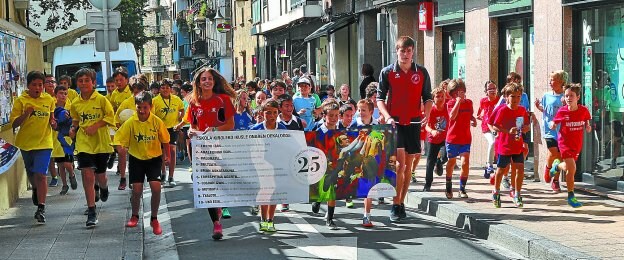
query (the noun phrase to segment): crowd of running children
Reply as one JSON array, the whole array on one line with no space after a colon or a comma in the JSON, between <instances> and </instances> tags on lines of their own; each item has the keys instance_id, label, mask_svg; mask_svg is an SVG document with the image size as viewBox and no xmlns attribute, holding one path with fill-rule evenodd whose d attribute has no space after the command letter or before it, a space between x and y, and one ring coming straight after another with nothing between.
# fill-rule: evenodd
<instances>
[{"instance_id":1,"label":"crowd of running children","mask_svg":"<svg viewBox=\"0 0 624 260\"><path fill-rule=\"evenodd\" d=\"M390 220L397 221L406 218L404 200L411 174L416 170L424 140L428 142L425 181L423 191L431 191L434 170L441 177L446 170L446 198L453 198L452 176L459 157L461 167L457 197L468 198L466 187L470 162L471 128L480 120L483 134L489 145L484 177L489 178L493 186L493 203L496 208L501 206L500 185L508 189L515 205L522 208L523 163L528 153L527 141L530 121L535 120L518 74L511 73L499 94L498 88L492 80L484 84L485 97L480 100L478 112L474 118L472 101L466 97L466 86L461 79L445 80L432 90L426 69L413 63L413 40L403 36L397 43L398 62L382 70L380 83L375 82L372 65L364 64L361 69L364 79L360 88L361 99L357 102L352 99L349 85L343 84L336 96L333 86L327 86L323 95L303 66L295 70L293 79L284 71L281 79L268 81L258 79L244 83L228 83L215 69L203 68L196 72L192 83L166 79L150 85L144 76L138 75L129 78L126 69L118 68L106 82L107 96L95 92L96 72L90 69L80 69L72 78L79 91L71 88L72 77L62 76L57 84L55 77L34 70L27 75L27 90L16 99L11 118L13 128L20 127L14 144L21 149L29 180L33 188L32 200L37 209L34 216L37 222L45 223L45 204L48 186L56 186L59 174L62 183L61 196L78 187L74 171L74 160L80 170L87 204L87 227L94 227L98 222L95 202L108 200L109 193L106 172L118 157L119 190L125 190L128 180L132 191L132 216L125 225L136 228L139 220L139 209L145 179L151 188L151 227L156 235L163 233L157 218L162 185L175 186L174 175L176 160L192 160L189 138L211 131L252 130L278 130L323 131L354 128L386 123L398 126L399 151L406 151L389 158L389 166L397 170L397 196L393 199ZM565 170L569 205L576 208L583 205L573 196L575 164L582 146L583 131L591 131L589 111L579 103L581 89L578 84L568 84L566 72L556 71L551 74L549 84L553 92L535 101L535 107L543 114L544 136L549 152L544 178L555 191L560 191L559 173ZM422 73L410 78L414 84L425 82L420 92L423 101L417 112L420 122L399 120L395 115L405 112L390 109L385 102L400 102L386 95L399 92L391 85L403 75L399 68L405 72ZM253 214L260 214L259 231L275 232L274 218L277 205L263 205L251 208ZM208 212L214 225L213 238L217 240L223 237L221 218L231 218L228 208L209 208ZM337 228L334 218L336 204L335 200L327 202L326 225L332 230ZM374 227L370 214L372 199L365 199L362 226ZM312 212L319 213L320 203L312 202ZM414 139L419 146L401 145ZM51 184L46 183L48 171L52 176ZM289 211L289 205L283 204L280 211ZM406 128L417 124L416 133ZM347 200L346 207L354 207L353 201ZM383 198L378 198L378 204L386 203ZM402 171L410 174L402 177Z\"/></svg>"}]
</instances>

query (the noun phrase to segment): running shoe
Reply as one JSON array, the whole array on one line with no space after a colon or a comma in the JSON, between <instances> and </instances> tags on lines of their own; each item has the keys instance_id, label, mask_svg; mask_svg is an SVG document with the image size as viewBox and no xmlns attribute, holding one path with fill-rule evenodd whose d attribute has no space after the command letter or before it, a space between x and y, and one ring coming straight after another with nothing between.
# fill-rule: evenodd
<instances>
[{"instance_id":1,"label":"running shoe","mask_svg":"<svg viewBox=\"0 0 624 260\"><path fill-rule=\"evenodd\" d=\"M170 187L174 187L178 184L174 181L173 177L171 177L168 179L168 183Z\"/></svg>"},{"instance_id":2,"label":"running shoe","mask_svg":"<svg viewBox=\"0 0 624 260\"><path fill-rule=\"evenodd\" d=\"M516 196L518 197L514 197L513 200L514 203L517 208L522 208L523 206L523 201L521 196Z\"/></svg>"},{"instance_id":3,"label":"running shoe","mask_svg":"<svg viewBox=\"0 0 624 260\"><path fill-rule=\"evenodd\" d=\"M624 181L624 175L622 175L619 179L620 181Z\"/></svg>"},{"instance_id":4,"label":"running shoe","mask_svg":"<svg viewBox=\"0 0 624 260\"><path fill-rule=\"evenodd\" d=\"M442 163L441 162L437 162L435 166L435 170L434 170L436 174L436 175L441 176L443 175L444 168Z\"/></svg>"},{"instance_id":5,"label":"running shoe","mask_svg":"<svg viewBox=\"0 0 624 260\"><path fill-rule=\"evenodd\" d=\"M138 225L139 219L137 216L131 216L131 217L126 224L126 227L136 227Z\"/></svg>"},{"instance_id":6,"label":"running shoe","mask_svg":"<svg viewBox=\"0 0 624 260\"><path fill-rule=\"evenodd\" d=\"M153 219L152 221L151 219L150 226L152 227L154 235L161 235L162 233L162 229L158 220L157 219Z\"/></svg>"},{"instance_id":7,"label":"running shoe","mask_svg":"<svg viewBox=\"0 0 624 260\"><path fill-rule=\"evenodd\" d=\"M338 230L338 228L336 224L334 223L333 219L328 219L326 222L326 226L331 230Z\"/></svg>"},{"instance_id":8,"label":"running shoe","mask_svg":"<svg viewBox=\"0 0 624 260\"><path fill-rule=\"evenodd\" d=\"M222 216L224 219L228 219L231 218L231 215L228 208L227 207L223 207L225 208L222 208Z\"/></svg>"},{"instance_id":9,"label":"running shoe","mask_svg":"<svg viewBox=\"0 0 624 260\"><path fill-rule=\"evenodd\" d=\"M49 187L57 187L58 185L58 177L53 177L50 182L49 185Z\"/></svg>"},{"instance_id":10,"label":"running shoe","mask_svg":"<svg viewBox=\"0 0 624 260\"><path fill-rule=\"evenodd\" d=\"M399 221L400 219L400 213L401 209L400 205L394 204L391 209L390 214L390 221L395 222Z\"/></svg>"},{"instance_id":11,"label":"running shoe","mask_svg":"<svg viewBox=\"0 0 624 260\"><path fill-rule=\"evenodd\" d=\"M512 199L516 197L515 195L516 195L515 189L511 189L509 192L510 199L511 197Z\"/></svg>"},{"instance_id":12,"label":"running shoe","mask_svg":"<svg viewBox=\"0 0 624 260\"><path fill-rule=\"evenodd\" d=\"M493 204L495 208L500 208L501 206L501 201L500 194L495 192L493 192Z\"/></svg>"},{"instance_id":13,"label":"running shoe","mask_svg":"<svg viewBox=\"0 0 624 260\"><path fill-rule=\"evenodd\" d=\"M70 176L69 178L70 184L72 190L76 190L77 188L77 183L75 175L74 176Z\"/></svg>"},{"instance_id":14,"label":"running shoe","mask_svg":"<svg viewBox=\"0 0 624 260\"><path fill-rule=\"evenodd\" d=\"M274 225L273 221L267 221L266 224L266 230L264 231L269 232L271 232L272 233L277 231Z\"/></svg>"},{"instance_id":15,"label":"running shoe","mask_svg":"<svg viewBox=\"0 0 624 260\"><path fill-rule=\"evenodd\" d=\"M385 204L385 198L381 197L379 198L378 199L378 203L379 205L384 204Z\"/></svg>"},{"instance_id":16,"label":"running shoe","mask_svg":"<svg viewBox=\"0 0 624 260\"><path fill-rule=\"evenodd\" d=\"M213 233L212 238L215 240L221 240L223 237L223 232L221 223L218 221L217 221L213 223Z\"/></svg>"},{"instance_id":17,"label":"running shoe","mask_svg":"<svg viewBox=\"0 0 624 260\"><path fill-rule=\"evenodd\" d=\"M509 189L510 189L511 185L509 179L509 177L508 176L504 176L502 180L502 184L504 188Z\"/></svg>"},{"instance_id":18,"label":"running shoe","mask_svg":"<svg viewBox=\"0 0 624 260\"><path fill-rule=\"evenodd\" d=\"M464 191L466 190L459 190L458 195L458 197L463 198L468 198L468 196L466 192Z\"/></svg>"},{"instance_id":19,"label":"running shoe","mask_svg":"<svg viewBox=\"0 0 624 260\"><path fill-rule=\"evenodd\" d=\"M415 173L412 173L411 179L411 183L416 183L417 181L416 176L415 178Z\"/></svg>"},{"instance_id":20,"label":"running shoe","mask_svg":"<svg viewBox=\"0 0 624 260\"><path fill-rule=\"evenodd\" d=\"M34 217L37 221L38 224L45 224L46 220L45 215L45 209L39 207L35 213Z\"/></svg>"},{"instance_id":21,"label":"running shoe","mask_svg":"<svg viewBox=\"0 0 624 260\"><path fill-rule=\"evenodd\" d=\"M289 204L282 204L281 212L288 212L289 210Z\"/></svg>"},{"instance_id":22,"label":"running shoe","mask_svg":"<svg viewBox=\"0 0 624 260\"><path fill-rule=\"evenodd\" d=\"M488 165L486 169L485 168L484 177L485 179L489 179L492 174L494 173L494 169L493 169L492 165Z\"/></svg>"},{"instance_id":23,"label":"running shoe","mask_svg":"<svg viewBox=\"0 0 624 260\"><path fill-rule=\"evenodd\" d=\"M32 194L31 198L34 205L37 206L39 205L38 201L37 190L33 188L31 194L32 192Z\"/></svg>"},{"instance_id":24,"label":"running shoe","mask_svg":"<svg viewBox=\"0 0 624 260\"><path fill-rule=\"evenodd\" d=\"M253 215L258 215L259 210L258 207L259 206L251 206L250 209L250 213Z\"/></svg>"},{"instance_id":25,"label":"running shoe","mask_svg":"<svg viewBox=\"0 0 624 260\"><path fill-rule=\"evenodd\" d=\"M349 208L354 208L354 204L352 200L351 199L347 199L346 202L346 207Z\"/></svg>"},{"instance_id":26,"label":"running shoe","mask_svg":"<svg viewBox=\"0 0 624 260\"><path fill-rule=\"evenodd\" d=\"M546 167L544 173L543 178L546 183L550 183L552 178L550 174L550 170L547 168Z\"/></svg>"},{"instance_id":27,"label":"running shoe","mask_svg":"<svg viewBox=\"0 0 624 260\"><path fill-rule=\"evenodd\" d=\"M112 169L113 168L116 157L116 153L114 152L112 153L111 153L108 159L107 163L107 167L108 169Z\"/></svg>"},{"instance_id":28,"label":"running shoe","mask_svg":"<svg viewBox=\"0 0 624 260\"><path fill-rule=\"evenodd\" d=\"M98 221L97 214L95 210L91 211L89 211L87 216L86 227L93 227L97 225Z\"/></svg>"},{"instance_id":29,"label":"running shoe","mask_svg":"<svg viewBox=\"0 0 624 260\"><path fill-rule=\"evenodd\" d=\"M570 206L574 208L578 208L583 206L583 204L577 200L578 199L574 196L572 197L568 197L567 201Z\"/></svg>"},{"instance_id":30,"label":"running shoe","mask_svg":"<svg viewBox=\"0 0 624 260\"><path fill-rule=\"evenodd\" d=\"M63 185L61 191L60 190L60 195L66 195L69 189L69 186L67 185Z\"/></svg>"},{"instance_id":31,"label":"running shoe","mask_svg":"<svg viewBox=\"0 0 624 260\"><path fill-rule=\"evenodd\" d=\"M550 177L554 177L555 175L559 174L558 165L560 164L560 160L559 159L555 159L553 162L552 166L549 172L550 176Z\"/></svg>"},{"instance_id":32,"label":"running shoe","mask_svg":"<svg viewBox=\"0 0 624 260\"><path fill-rule=\"evenodd\" d=\"M496 175L492 175L489 180L489 181L491 185L495 185L495 181Z\"/></svg>"},{"instance_id":33,"label":"running shoe","mask_svg":"<svg viewBox=\"0 0 624 260\"><path fill-rule=\"evenodd\" d=\"M610 168L612 169L616 169L617 167L617 165L616 160L612 160L611 163Z\"/></svg>"},{"instance_id":34,"label":"running shoe","mask_svg":"<svg viewBox=\"0 0 624 260\"><path fill-rule=\"evenodd\" d=\"M562 191L561 190L559 180L556 180L556 179L551 182L551 187L553 191L558 193Z\"/></svg>"},{"instance_id":35,"label":"running shoe","mask_svg":"<svg viewBox=\"0 0 624 260\"><path fill-rule=\"evenodd\" d=\"M101 188L100 191L100 197L102 201L102 202L106 202L108 200L109 196L109 192L108 188L105 189Z\"/></svg>"},{"instance_id":36,"label":"running shoe","mask_svg":"<svg viewBox=\"0 0 624 260\"><path fill-rule=\"evenodd\" d=\"M268 222L266 221L261 220L259 224L259 230L260 232L264 232L267 231L267 226Z\"/></svg>"},{"instance_id":37,"label":"running shoe","mask_svg":"<svg viewBox=\"0 0 624 260\"><path fill-rule=\"evenodd\" d=\"M118 190L125 190L127 185L126 180L126 178L121 178L120 181L118 188Z\"/></svg>"},{"instance_id":38,"label":"running shoe","mask_svg":"<svg viewBox=\"0 0 624 260\"><path fill-rule=\"evenodd\" d=\"M312 212L316 214L319 212L320 208L320 202L313 202L312 205Z\"/></svg>"},{"instance_id":39,"label":"running shoe","mask_svg":"<svg viewBox=\"0 0 624 260\"><path fill-rule=\"evenodd\" d=\"M405 211L405 206L402 202L400 205L399 218L401 219L405 219L407 218L406 209Z\"/></svg>"},{"instance_id":40,"label":"running shoe","mask_svg":"<svg viewBox=\"0 0 624 260\"><path fill-rule=\"evenodd\" d=\"M362 222L363 220L362 225L363 227L367 227L369 228L374 226L370 219L370 217L366 216L364 218L363 216Z\"/></svg>"},{"instance_id":41,"label":"running shoe","mask_svg":"<svg viewBox=\"0 0 624 260\"><path fill-rule=\"evenodd\" d=\"M452 182L448 181L447 180L446 185L445 194L447 198L447 199L451 199L453 198L452 187Z\"/></svg>"},{"instance_id":42,"label":"running shoe","mask_svg":"<svg viewBox=\"0 0 624 260\"><path fill-rule=\"evenodd\" d=\"M425 192L429 192L431 189L430 185L426 185L424 186L422 191Z\"/></svg>"},{"instance_id":43,"label":"running shoe","mask_svg":"<svg viewBox=\"0 0 624 260\"><path fill-rule=\"evenodd\" d=\"M166 176L165 174L161 174L160 179L162 185L164 185L164 184L166 180Z\"/></svg>"}]
</instances>

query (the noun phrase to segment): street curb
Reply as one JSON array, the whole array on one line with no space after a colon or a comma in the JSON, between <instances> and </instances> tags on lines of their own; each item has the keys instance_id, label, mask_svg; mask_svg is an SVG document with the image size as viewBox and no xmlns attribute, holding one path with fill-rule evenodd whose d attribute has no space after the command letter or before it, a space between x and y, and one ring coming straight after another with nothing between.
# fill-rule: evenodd
<instances>
[{"instance_id":1,"label":"street curb","mask_svg":"<svg viewBox=\"0 0 624 260\"><path fill-rule=\"evenodd\" d=\"M132 228L125 227L124 243L124 260L142 260L144 256L144 246L143 225L143 221L140 219L138 227ZM126 213L126 219L130 219L132 212L132 207L129 201ZM142 210L141 210L139 214L142 214Z\"/></svg>"},{"instance_id":2,"label":"street curb","mask_svg":"<svg viewBox=\"0 0 624 260\"><path fill-rule=\"evenodd\" d=\"M143 236L144 242L143 247L148 248L148 252L145 252L144 257L147 259L157 259L178 260L179 256L171 224L171 219L168 210L166 198L166 188L170 189L167 185L161 187L161 192L160 205L158 211L158 217L163 233L157 236L153 234L149 223L151 215L151 189L147 188L143 189L142 207L141 216Z\"/></svg>"},{"instance_id":3,"label":"street curb","mask_svg":"<svg viewBox=\"0 0 624 260\"><path fill-rule=\"evenodd\" d=\"M458 205L448 200L442 198L431 196L426 192L409 192L406 205L410 207L416 208L428 214L436 217L446 223L463 229L482 239L490 241L530 259L599 259L598 257L590 256L533 233L518 228L510 225L497 223L498 220L492 218L488 215L476 212Z\"/></svg>"}]
</instances>

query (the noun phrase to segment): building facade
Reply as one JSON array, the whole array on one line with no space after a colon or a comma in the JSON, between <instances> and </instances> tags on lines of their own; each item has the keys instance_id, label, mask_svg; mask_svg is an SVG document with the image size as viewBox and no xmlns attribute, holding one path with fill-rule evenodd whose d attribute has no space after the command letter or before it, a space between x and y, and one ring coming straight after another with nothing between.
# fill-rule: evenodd
<instances>
[{"instance_id":1,"label":"building facade","mask_svg":"<svg viewBox=\"0 0 624 260\"><path fill-rule=\"evenodd\" d=\"M145 31L145 35L149 38L148 42L144 44L141 50L139 59L141 64L141 72L146 75L150 81L158 81L164 78L172 78L177 68L173 62L172 33L172 25L171 6L168 0L150 0L146 8L147 13L143 20Z\"/></svg>"},{"instance_id":2,"label":"building facade","mask_svg":"<svg viewBox=\"0 0 624 260\"><path fill-rule=\"evenodd\" d=\"M232 0L232 25L234 41L233 51L234 73L235 77L241 77L249 81L262 74L259 64L259 50L264 49L265 45L264 36L257 34L252 34L252 28L261 22L260 12L262 3L262 0L248 1Z\"/></svg>"}]
</instances>

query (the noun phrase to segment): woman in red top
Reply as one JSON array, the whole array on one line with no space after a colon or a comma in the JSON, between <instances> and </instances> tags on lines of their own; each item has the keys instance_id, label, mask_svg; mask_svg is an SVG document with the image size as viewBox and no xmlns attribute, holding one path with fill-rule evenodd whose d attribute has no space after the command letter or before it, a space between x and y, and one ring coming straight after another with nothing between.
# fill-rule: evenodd
<instances>
[{"instance_id":1,"label":"woman in red top","mask_svg":"<svg viewBox=\"0 0 624 260\"><path fill-rule=\"evenodd\" d=\"M193 91L185 117L185 121L190 122L190 126L189 137L203 134L209 131L229 131L234 129L234 116L235 110L231 99L235 98L235 92L225 79L215 70L211 68L201 68L195 75L193 82ZM223 236L222 231L222 226L220 222L221 208L210 208L208 209L214 228L212 238L219 241Z\"/></svg>"}]
</instances>

